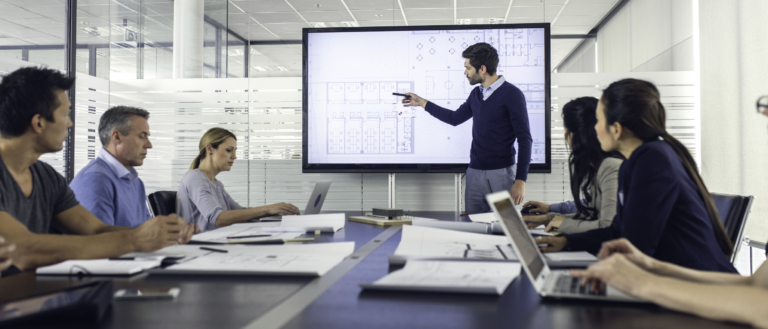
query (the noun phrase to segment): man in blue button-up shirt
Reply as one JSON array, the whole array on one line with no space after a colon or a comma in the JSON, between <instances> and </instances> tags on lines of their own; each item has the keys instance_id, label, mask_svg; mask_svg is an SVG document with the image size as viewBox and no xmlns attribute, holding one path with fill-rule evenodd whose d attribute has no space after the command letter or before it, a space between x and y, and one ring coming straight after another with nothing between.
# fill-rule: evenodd
<instances>
[{"instance_id":1,"label":"man in blue button-up shirt","mask_svg":"<svg viewBox=\"0 0 768 329\"><path fill-rule=\"evenodd\" d=\"M123 106L117 106L106 111L101 118L98 129L100 139L103 146L98 156L79 172L70 184L78 201L99 219L109 225L136 227L151 218L146 203L145 188L134 167L142 165L148 149L152 147L149 137L148 112L142 109Z\"/></svg>"}]
</instances>

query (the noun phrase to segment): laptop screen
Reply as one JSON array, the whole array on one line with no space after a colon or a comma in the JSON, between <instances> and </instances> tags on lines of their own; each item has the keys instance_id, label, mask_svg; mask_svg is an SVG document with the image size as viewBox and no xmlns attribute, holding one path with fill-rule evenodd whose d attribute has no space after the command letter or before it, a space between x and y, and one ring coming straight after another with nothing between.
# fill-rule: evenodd
<instances>
[{"instance_id":1,"label":"laptop screen","mask_svg":"<svg viewBox=\"0 0 768 329\"><path fill-rule=\"evenodd\" d=\"M539 254L537 245L535 245L530 237L527 227L523 223L518 217L516 210L510 199L504 199L495 202L494 204L503 222L510 234L512 239L520 253L518 256L527 266L534 280L538 277L544 266L544 260Z\"/></svg>"}]
</instances>

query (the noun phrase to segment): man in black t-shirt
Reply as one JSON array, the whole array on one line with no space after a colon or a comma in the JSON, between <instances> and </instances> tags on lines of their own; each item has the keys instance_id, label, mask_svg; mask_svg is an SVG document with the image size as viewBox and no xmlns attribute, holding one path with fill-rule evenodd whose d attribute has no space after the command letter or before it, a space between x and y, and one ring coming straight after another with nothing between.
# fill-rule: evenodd
<instances>
[{"instance_id":1,"label":"man in black t-shirt","mask_svg":"<svg viewBox=\"0 0 768 329\"><path fill-rule=\"evenodd\" d=\"M22 271L71 259L90 259L114 257L134 251L154 251L169 245L188 242L195 230L195 226L174 215L153 218L135 229L106 225L78 203L66 180L49 165L38 160L41 155L60 151L72 124L69 116L70 102L65 92L74 85L74 79L66 77L56 70L29 67L20 69L4 77L0 83L0 235L9 243L14 245L14 250L4 256L12 259L12 264ZM54 221L68 235L47 234Z\"/></svg>"}]
</instances>

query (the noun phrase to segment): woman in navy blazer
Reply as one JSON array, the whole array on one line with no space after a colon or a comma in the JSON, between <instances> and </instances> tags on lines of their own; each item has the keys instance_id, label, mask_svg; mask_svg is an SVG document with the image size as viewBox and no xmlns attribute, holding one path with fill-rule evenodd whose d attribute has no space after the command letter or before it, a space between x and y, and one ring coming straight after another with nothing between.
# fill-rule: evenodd
<instances>
[{"instance_id":1,"label":"woman in navy blazer","mask_svg":"<svg viewBox=\"0 0 768 329\"><path fill-rule=\"evenodd\" d=\"M688 150L665 130L665 111L660 101L659 92L653 84L642 80L626 79L611 84L604 92L598 105L596 131L603 150L607 152L618 151L628 159L620 167L619 176L617 214L610 227L558 237L539 238L539 243L547 243L552 246L542 248L543 252L559 251L563 249L587 251L596 254L604 242L619 238L626 238L642 252L656 259L692 269L737 273L729 260L733 248L721 222L712 198L698 173L696 165Z\"/></svg>"}]
</instances>

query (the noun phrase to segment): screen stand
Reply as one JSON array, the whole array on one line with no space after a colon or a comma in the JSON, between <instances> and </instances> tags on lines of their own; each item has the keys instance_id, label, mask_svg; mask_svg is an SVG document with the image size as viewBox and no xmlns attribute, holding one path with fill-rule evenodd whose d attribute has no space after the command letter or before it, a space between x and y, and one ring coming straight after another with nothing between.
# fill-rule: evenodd
<instances>
[{"instance_id":1,"label":"screen stand","mask_svg":"<svg viewBox=\"0 0 768 329\"><path fill-rule=\"evenodd\" d=\"M462 199L461 195L462 189L462 174L456 172L455 177L455 187L454 185L455 193L455 217L456 221L459 221L462 208Z\"/></svg>"},{"instance_id":2,"label":"screen stand","mask_svg":"<svg viewBox=\"0 0 768 329\"><path fill-rule=\"evenodd\" d=\"M391 208L395 208L396 206L396 192L395 177L395 173L389 173L388 176L388 207Z\"/></svg>"}]
</instances>

